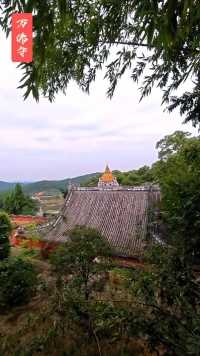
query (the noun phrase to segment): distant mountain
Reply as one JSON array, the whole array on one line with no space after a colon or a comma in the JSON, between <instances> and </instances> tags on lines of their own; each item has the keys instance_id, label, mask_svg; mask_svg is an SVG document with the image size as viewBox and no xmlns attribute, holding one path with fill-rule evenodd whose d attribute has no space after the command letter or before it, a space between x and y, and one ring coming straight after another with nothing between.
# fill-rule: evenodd
<instances>
[{"instance_id":1,"label":"distant mountain","mask_svg":"<svg viewBox=\"0 0 200 356\"><path fill-rule=\"evenodd\" d=\"M0 182L0 192L8 191L11 190L15 187L16 183L12 183L1 181Z\"/></svg>"},{"instance_id":2,"label":"distant mountain","mask_svg":"<svg viewBox=\"0 0 200 356\"><path fill-rule=\"evenodd\" d=\"M44 191L51 191L66 190L67 186L68 186L69 182L77 184L82 184L87 181L91 178L95 177L98 173L90 173L92 174L87 174L85 175L72 178L67 178L63 180L44 180L36 182L30 183L20 183L23 187L24 192L28 194L33 194L37 192ZM0 181L0 192L10 191L10 190L14 189L16 183L11 183Z\"/></svg>"}]
</instances>

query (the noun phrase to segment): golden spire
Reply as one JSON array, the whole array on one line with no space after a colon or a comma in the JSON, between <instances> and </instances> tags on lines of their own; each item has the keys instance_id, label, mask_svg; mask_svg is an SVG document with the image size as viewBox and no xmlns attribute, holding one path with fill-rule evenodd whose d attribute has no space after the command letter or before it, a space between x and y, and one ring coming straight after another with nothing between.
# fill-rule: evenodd
<instances>
[{"instance_id":1,"label":"golden spire","mask_svg":"<svg viewBox=\"0 0 200 356\"><path fill-rule=\"evenodd\" d=\"M107 164L105 170L105 171L101 177L100 180L105 183L109 183L113 181L114 179L114 177Z\"/></svg>"},{"instance_id":2,"label":"golden spire","mask_svg":"<svg viewBox=\"0 0 200 356\"><path fill-rule=\"evenodd\" d=\"M108 164L107 163L105 170L104 174L105 173L111 173L110 169L109 168Z\"/></svg>"}]
</instances>

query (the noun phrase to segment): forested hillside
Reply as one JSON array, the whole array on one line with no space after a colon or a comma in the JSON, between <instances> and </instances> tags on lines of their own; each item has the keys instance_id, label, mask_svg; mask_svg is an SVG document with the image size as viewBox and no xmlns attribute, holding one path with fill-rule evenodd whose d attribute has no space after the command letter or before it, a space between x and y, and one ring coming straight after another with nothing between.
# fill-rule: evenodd
<instances>
[{"instance_id":1,"label":"forested hillside","mask_svg":"<svg viewBox=\"0 0 200 356\"><path fill-rule=\"evenodd\" d=\"M59 190L66 190L67 186L69 182L79 184L84 182L89 179L98 174L99 173L90 173L92 174L88 174L72 178L68 178L61 180L44 180L31 183L19 183L23 186L23 191L28 194L32 194L36 192L44 191ZM16 183L10 183L2 181L0 181L0 192L4 192L12 190L15 187Z\"/></svg>"},{"instance_id":2,"label":"forested hillside","mask_svg":"<svg viewBox=\"0 0 200 356\"><path fill-rule=\"evenodd\" d=\"M11 183L3 181L0 181L0 192L3 192L11 190L15 187L16 183Z\"/></svg>"},{"instance_id":3,"label":"forested hillside","mask_svg":"<svg viewBox=\"0 0 200 356\"><path fill-rule=\"evenodd\" d=\"M153 167L154 166L150 167L146 165L136 170L132 170L125 172L120 171L118 170L114 170L113 173L115 177L116 177L119 184L125 186L137 186L142 184L149 183L157 182L157 178ZM81 185L90 186L90 187L97 186L98 182L98 180L101 174L96 174L96 175L90 178L86 181L83 183L81 183Z\"/></svg>"}]
</instances>

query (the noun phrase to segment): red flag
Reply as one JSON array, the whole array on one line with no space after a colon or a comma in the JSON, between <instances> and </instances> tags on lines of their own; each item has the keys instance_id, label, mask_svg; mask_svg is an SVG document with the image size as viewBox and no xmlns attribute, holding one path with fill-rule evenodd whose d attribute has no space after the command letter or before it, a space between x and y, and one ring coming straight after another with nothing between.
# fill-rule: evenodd
<instances>
[{"instance_id":1,"label":"red flag","mask_svg":"<svg viewBox=\"0 0 200 356\"><path fill-rule=\"evenodd\" d=\"M31 62L33 59L33 52L32 48L33 44L32 33L32 25L33 21L32 14L30 13L16 13L12 15L12 61L17 62Z\"/></svg>"}]
</instances>

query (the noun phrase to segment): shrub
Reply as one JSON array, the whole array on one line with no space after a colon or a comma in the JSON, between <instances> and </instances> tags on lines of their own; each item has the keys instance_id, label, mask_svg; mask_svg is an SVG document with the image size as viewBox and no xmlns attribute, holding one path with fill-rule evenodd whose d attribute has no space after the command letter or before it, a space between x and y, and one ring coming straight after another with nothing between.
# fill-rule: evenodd
<instances>
[{"instance_id":1,"label":"shrub","mask_svg":"<svg viewBox=\"0 0 200 356\"><path fill-rule=\"evenodd\" d=\"M84 226L75 226L71 231L67 231L66 234L69 237L67 243L60 246L50 255L50 260L58 275L58 285L62 280L65 287L65 281L68 287L64 288L69 302L74 299L78 300L79 305L84 299L83 306L85 308L85 302L93 298L96 291L96 289L103 288L106 273L110 267L110 261L109 259L111 252L106 240L96 229Z\"/></svg>"},{"instance_id":2,"label":"shrub","mask_svg":"<svg viewBox=\"0 0 200 356\"><path fill-rule=\"evenodd\" d=\"M10 249L9 238L12 228L11 222L8 215L4 212L0 212L0 260L4 260L3 259L8 257Z\"/></svg>"},{"instance_id":3,"label":"shrub","mask_svg":"<svg viewBox=\"0 0 200 356\"><path fill-rule=\"evenodd\" d=\"M35 291L37 282L37 275L35 269L31 263L20 258L15 258L13 259L9 259L0 263L0 307L3 308L15 306L24 304L30 301L31 298Z\"/></svg>"}]
</instances>

